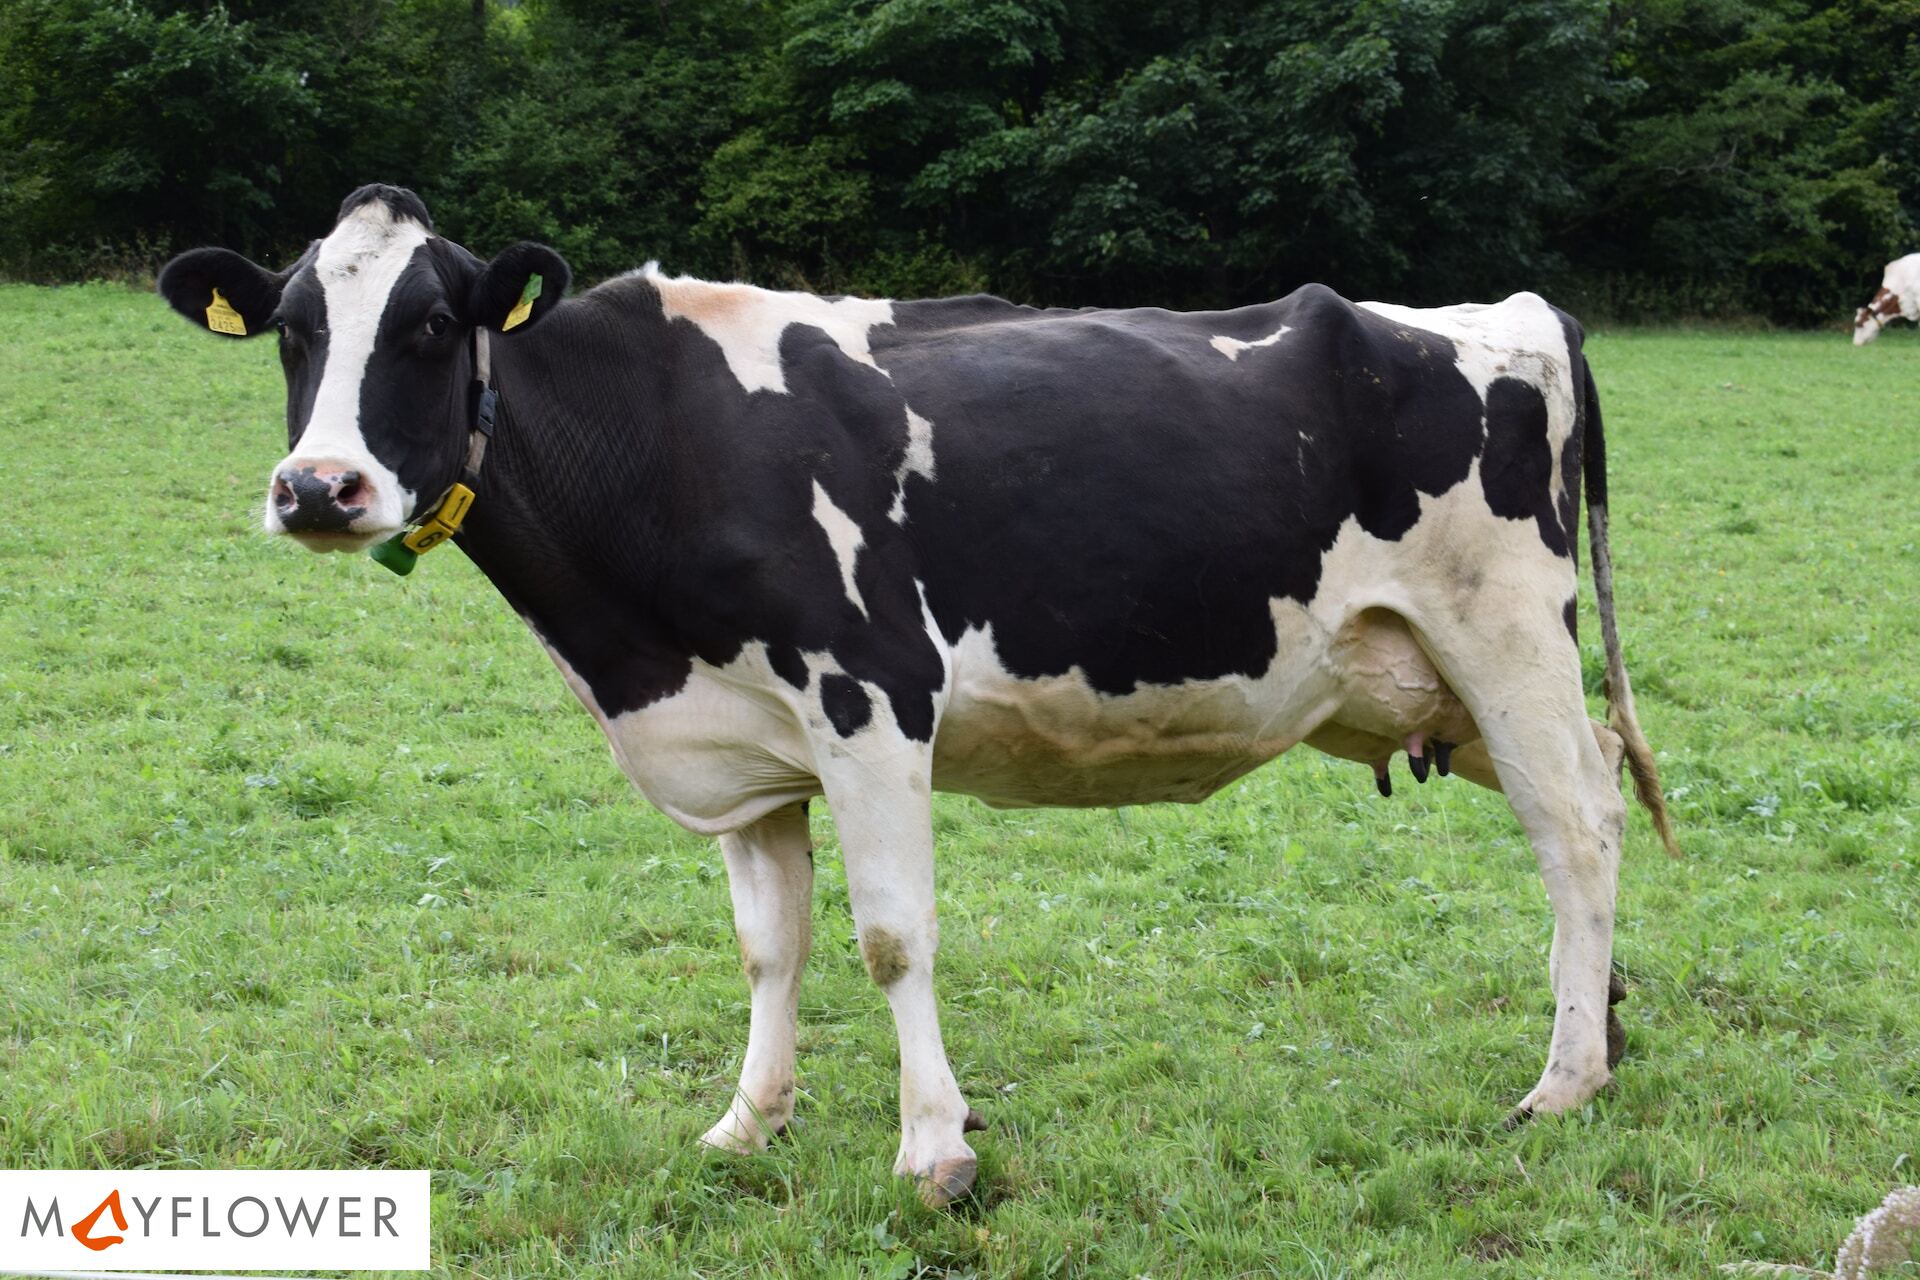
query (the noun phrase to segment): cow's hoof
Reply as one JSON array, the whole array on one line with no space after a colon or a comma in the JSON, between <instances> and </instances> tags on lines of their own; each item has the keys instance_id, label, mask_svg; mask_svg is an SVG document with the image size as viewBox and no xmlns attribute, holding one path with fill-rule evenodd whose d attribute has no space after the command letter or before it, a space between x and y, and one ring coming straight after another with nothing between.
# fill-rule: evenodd
<instances>
[{"instance_id":1,"label":"cow's hoof","mask_svg":"<svg viewBox=\"0 0 1920 1280\"><path fill-rule=\"evenodd\" d=\"M700 1144L707 1149L733 1155L753 1155L764 1149L765 1140L757 1143L737 1129L729 1120L724 1120L704 1133L699 1140Z\"/></svg>"},{"instance_id":2,"label":"cow's hoof","mask_svg":"<svg viewBox=\"0 0 1920 1280\"><path fill-rule=\"evenodd\" d=\"M1540 1114L1558 1114L1573 1110L1585 1104L1611 1082L1609 1073L1601 1072L1598 1079L1582 1079L1572 1073L1550 1068L1548 1076L1537 1085L1504 1120L1503 1127L1511 1131Z\"/></svg>"},{"instance_id":3,"label":"cow's hoof","mask_svg":"<svg viewBox=\"0 0 1920 1280\"><path fill-rule=\"evenodd\" d=\"M706 1148L734 1155L753 1155L764 1151L772 1138L784 1132L787 1126L783 1121L768 1129L761 1119L750 1113L744 1116L731 1112L700 1137L700 1144Z\"/></svg>"},{"instance_id":4,"label":"cow's hoof","mask_svg":"<svg viewBox=\"0 0 1920 1280\"><path fill-rule=\"evenodd\" d=\"M930 1174L919 1176L917 1180L920 1196L924 1204L933 1209L945 1208L968 1194L972 1189L977 1173L978 1162L976 1156L970 1154L962 1157L952 1157L936 1162Z\"/></svg>"}]
</instances>

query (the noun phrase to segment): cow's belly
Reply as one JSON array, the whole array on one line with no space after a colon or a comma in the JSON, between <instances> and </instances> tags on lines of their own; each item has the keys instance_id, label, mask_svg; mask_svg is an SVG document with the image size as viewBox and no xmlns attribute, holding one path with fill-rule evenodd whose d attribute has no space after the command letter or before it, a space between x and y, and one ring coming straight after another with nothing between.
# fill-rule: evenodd
<instances>
[{"instance_id":1,"label":"cow's belly","mask_svg":"<svg viewBox=\"0 0 1920 1280\"><path fill-rule=\"evenodd\" d=\"M1296 744L1324 720L1339 699L1337 676L1327 662L1323 634L1303 617L1278 621L1281 654L1260 678L1229 677L1138 689L1121 697L1093 691L1078 671L1029 681L1002 669L987 632L970 632L954 647L951 691L935 741L933 769L935 789L970 794L996 806L1116 806L1162 801L1197 802Z\"/></svg>"}]
</instances>

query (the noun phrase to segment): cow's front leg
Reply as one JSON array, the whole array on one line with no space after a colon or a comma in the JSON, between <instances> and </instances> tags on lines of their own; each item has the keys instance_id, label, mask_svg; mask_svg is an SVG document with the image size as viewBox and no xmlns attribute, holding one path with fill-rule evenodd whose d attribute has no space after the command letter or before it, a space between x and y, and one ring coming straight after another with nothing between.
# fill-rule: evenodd
<instances>
[{"instance_id":1,"label":"cow's front leg","mask_svg":"<svg viewBox=\"0 0 1920 1280\"><path fill-rule=\"evenodd\" d=\"M719 837L729 876L738 942L751 993L750 1029L740 1082L728 1111L702 1138L707 1145L739 1153L758 1151L790 1121L794 1107L797 1006L803 968L810 952L813 865L805 803L785 807L741 830Z\"/></svg>"},{"instance_id":2,"label":"cow's front leg","mask_svg":"<svg viewBox=\"0 0 1920 1280\"><path fill-rule=\"evenodd\" d=\"M924 1202L939 1208L968 1193L976 1176L977 1160L962 1133L979 1125L960 1093L943 1046L933 986L933 965L938 937L935 905L929 769L924 763L910 771L856 769L836 770L824 782L840 837L860 952L869 974L886 995L896 1024L900 1051L900 1103L902 1134L895 1173L916 1178Z\"/></svg>"}]
</instances>

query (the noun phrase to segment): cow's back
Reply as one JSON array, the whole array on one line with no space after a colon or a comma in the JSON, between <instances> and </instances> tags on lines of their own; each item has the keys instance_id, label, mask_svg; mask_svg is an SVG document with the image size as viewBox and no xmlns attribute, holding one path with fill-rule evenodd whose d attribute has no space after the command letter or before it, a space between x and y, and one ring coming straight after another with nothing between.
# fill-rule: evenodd
<instances>
[{"instance_id":1,"label":"cow's back","mask_svg":"<svg viewBox=\"0 0 1920 1280\"><path fill-rule=\"evenodd\" d=\"M1375 538L1398 539L1419 518L1421 495L1439 495L1466 479L1483 443L1481 398L1461 370L1456 340L1355 306L1314 285L1275 303L1226 312L1105 311L1039 312L984 300L896 304L895 326L876 337L873 355L911 409L931 424L933 476L908 478L903 502L929 605L949 641L989 624L1008 670L1035 679L1079 668L1101 693L1265 670L1277 648L1268 603L1278 597L1309 605L1318 593L1324 555L1349 519Z\"/></svg>"}]
</instances>

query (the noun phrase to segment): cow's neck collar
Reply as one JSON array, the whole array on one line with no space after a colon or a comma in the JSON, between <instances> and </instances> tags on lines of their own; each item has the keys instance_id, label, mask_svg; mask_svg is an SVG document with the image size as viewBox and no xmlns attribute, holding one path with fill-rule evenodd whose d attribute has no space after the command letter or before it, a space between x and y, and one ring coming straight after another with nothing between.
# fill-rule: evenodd
<instances>
[{"instance_id":1,"label":"cow's neck collar","mask_svg":"<svg viewBox=\"0 0 1920 1280\"><path fill-rule=\"evenodd\" d=\"M461 480L454 482L412 528L372 548L368 552L376 562L402 576L411 572L419 556L457 535L472 505L480 485L480 472L496 420L500 398L491 381L490 337L485 326L475 326L472 332L472 415L466 460Z\"/></svg>"}]
</instances>

